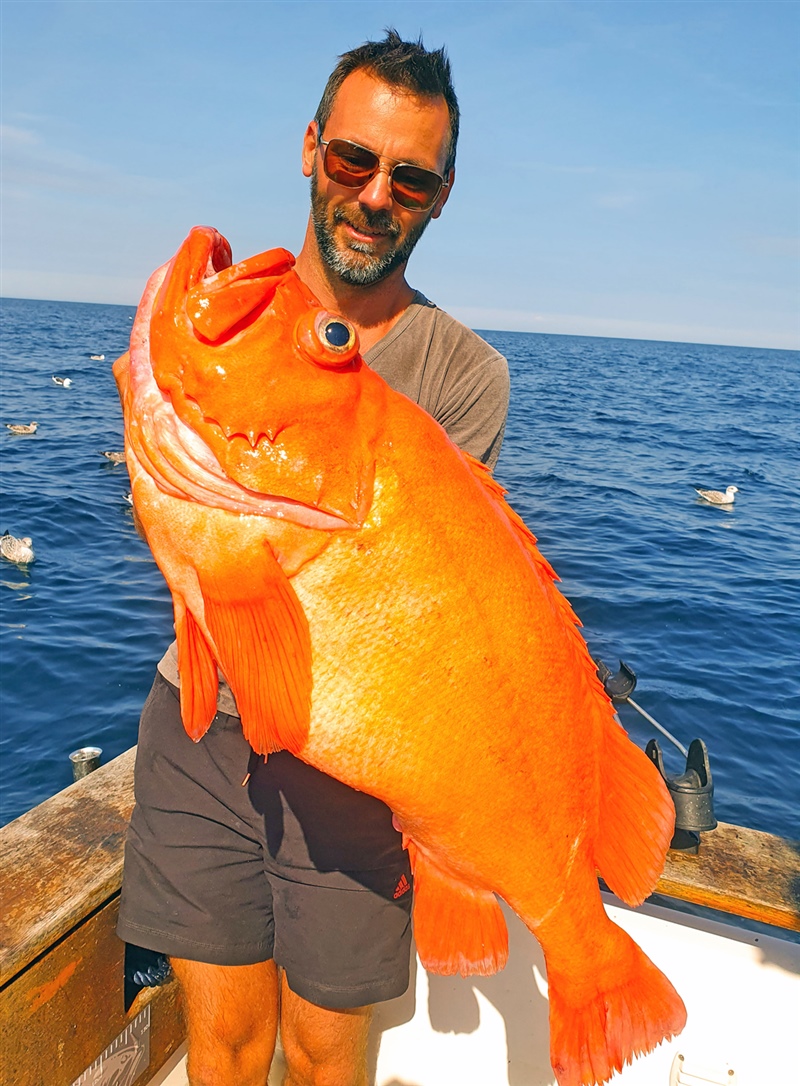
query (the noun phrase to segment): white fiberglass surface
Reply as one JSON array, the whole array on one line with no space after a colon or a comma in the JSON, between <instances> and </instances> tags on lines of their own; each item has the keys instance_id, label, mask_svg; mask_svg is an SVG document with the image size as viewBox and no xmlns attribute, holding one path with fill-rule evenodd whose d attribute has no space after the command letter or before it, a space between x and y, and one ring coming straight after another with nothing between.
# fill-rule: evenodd
<instances>
[{"instance_id":1,"label":"white fiberglass surface","mask_svg":"<svg viewBox=\"0 0 800 1086\"><path fill-rule=\"evenodd\" d=\"M608 914L635 939L681 994L689 1012L687 1026L679 1037L632 1063L609 1086L669 1086L671 1082L700 1082L692 1073L702 1073L709 1084L718 1081L737 1086L799 1086L800 1068L796 1038L800 1014L800 944L749 932L727 923L718 923L653 905L633 911L621 905L610 895L604 895ZM374 1043L378 1045L375 1086L552 1086L555 1082L548 1058L548 1006L544 964L539 946L514 915L504 909L509 926L511 954L507 968L492 978L431 977L415 962L415 976L408 994L376 1009Z\"/></svg>"}]
</instances>

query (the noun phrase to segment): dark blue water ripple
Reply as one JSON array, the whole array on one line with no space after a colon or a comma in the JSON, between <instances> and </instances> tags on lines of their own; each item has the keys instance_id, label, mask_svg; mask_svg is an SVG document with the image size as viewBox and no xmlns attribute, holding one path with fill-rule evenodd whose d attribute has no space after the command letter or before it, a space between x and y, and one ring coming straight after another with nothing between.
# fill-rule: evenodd
<instances>
[{"instance_id":1,"label":"dark blue water ripple","mask_svg":"<svg viewBox=\"0 0 800 1086\"><path fill-rule=\"evenodd\" d=\"M800 427L797 422L800 382L797 353L766 350L489 332L485 336L510 358L513 386L511 417L498 473L515 507L537 534L541 548L562 577L562 587L582 621L592 652L612 665L622 656L640 675L637 701L684 742L702 736L711 750L719 818L800 838L796 797L800 792L800 689L796 634L800 626ZM721 488L732 482L741 489L733 508L714 508L698 499L692 486ZM643 745L653 730L627 706L620 713L632 736ZM670 771L682 769L680 754L662 742Z\"/></svg>"},{"instance_id":2,"label":"dark blue water ripple","mask_svg":"<svg viewBox=\"0 0 800 1086\"><path fill-rule=\"evenodd\" d=\"M640 673L637 701L685 743L699 735L710 746L719 818L800 838L795 798L800 792L800 690L796 642L800 622L800 452L798 355L787 352L680 344L490 332L485 336L509 357L513 378L512 409L498 476L562 579L594 655L613 665L621 656ZM14 817L70 782L68 752L83 744L99 744L108 760L134 743L139 710L151 683L155 662L171 638L172 608L162 577L132 525L126 469L112 466L98 452L122 447L121 416L110 364L127 346L133 309L124 307L5 300L2 304L1 422L39 420L38 434L16 438L0 425L0 483L4 495L0 530L33 537L38 558L28 571L0 562L2 697L0 823ZM698 499L692 486L724 487L730 482L741 488L733 509L712 508ZM653 729L625 705L620 714L632 737L644 746ZM670 771L682 770L679 753L662 742ZM73 379L69 390L52 384L53 374Z\"/></svg>"}]
</instances>

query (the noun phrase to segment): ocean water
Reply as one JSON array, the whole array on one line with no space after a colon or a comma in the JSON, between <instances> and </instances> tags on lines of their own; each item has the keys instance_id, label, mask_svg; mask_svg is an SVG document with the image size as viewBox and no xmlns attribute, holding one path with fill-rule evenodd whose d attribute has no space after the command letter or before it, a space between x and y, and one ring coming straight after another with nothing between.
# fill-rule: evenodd
<instances>
[{"instance_id":1,"label":"ocean water","mask_svg":"<svg viewBox=\"0 0 800 1086\"><path fill-rule=\"evenodd\" d=\"M614 668L621 657L639 674L635 700L684 744L699 736L709 747L718 819L797 838L800 785L800 355L785 351L488 331L483 335L508 357L512 373L512 405L504 448L496 474L560 576L594 655ZM155 664L172 637L171 601L158 569L133 527L125 466L112 466L99 451L122 449L122 421L110 364L127 346L134 310L129 307L5 299L1 305L0 423L39 421L36 435L16 436L0 426L1 530L32 537L37 560L25 569L0 559L2 683L0 750L0 823L6 823L71 782L69 752L83 745L99 745L107 762L136 742L137 715L151 684ZM732 483L740 489L734 507L713 507L698 500L693 485L721 488ZM633 739L643 746L656 731L625 705L620 714ZM662 739L668 772L681 772L684 759ZM51 376L70 377L70 388L57 387Z\"/></svg>"}]
</instances>

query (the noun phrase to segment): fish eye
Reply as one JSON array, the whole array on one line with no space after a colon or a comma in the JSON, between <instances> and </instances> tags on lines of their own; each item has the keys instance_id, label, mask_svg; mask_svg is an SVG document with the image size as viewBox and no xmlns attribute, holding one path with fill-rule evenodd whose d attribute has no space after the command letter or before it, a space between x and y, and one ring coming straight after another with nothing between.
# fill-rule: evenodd
<instances>
[{"instance_id":1,"label":"fish eye","mask_svg":"<svg viewBox=\"0 0 800 1086\"><path fill-rule=\"evenodd\" d=\"M343 317L325 310L312 310L299 319L295 332L295 339L303 354L312 362L325 368L345 368L358 353L359 347L358 338L355 328Z\"/></svg>"},{"instance_id":2,"label":"fish eye","mask_svg":"<svg viewBox=\"0 0 800 1086\"><path fill-rule=\"evenodd\" d=\"M346 325L341 321L334 320L326 323L322 330L323 336L329 345L335 349L340 349L348 347L352 333L352 329Z\"/></svg>"}]
</instances>

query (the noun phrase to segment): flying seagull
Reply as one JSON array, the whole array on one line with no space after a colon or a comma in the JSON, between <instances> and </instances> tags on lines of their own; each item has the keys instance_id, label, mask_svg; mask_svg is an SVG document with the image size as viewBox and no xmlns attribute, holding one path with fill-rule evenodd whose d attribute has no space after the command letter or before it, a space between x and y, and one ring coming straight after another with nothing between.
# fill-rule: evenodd
<instances>
[{"instance_id":1,"label":"flying seagull","mask_svg":"<svg viewBox=\"0 0 800 1086\"><path fill-rule=\"evenodd\" d=\"M729 485L724 492L708 489L694 488L697 494L703 499L711 504L724 505L730 505L734 503L735 495L738 491L737 487L733 485Z\"/></svg>"}]
</instances>

